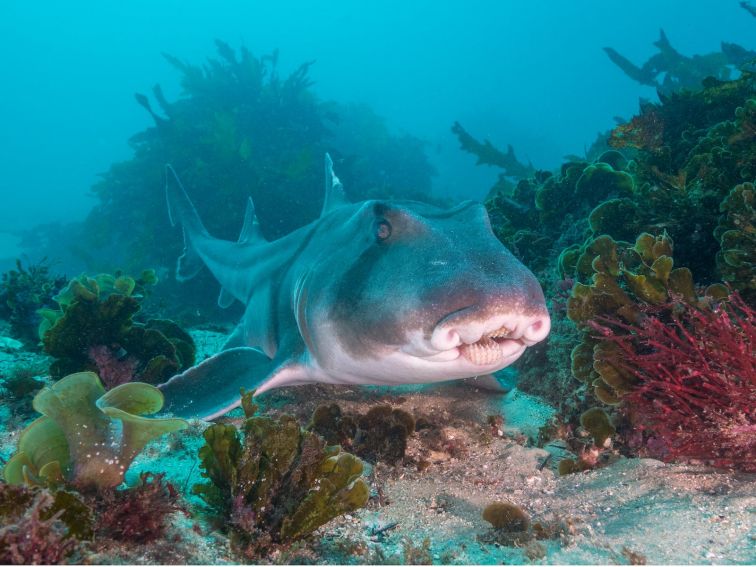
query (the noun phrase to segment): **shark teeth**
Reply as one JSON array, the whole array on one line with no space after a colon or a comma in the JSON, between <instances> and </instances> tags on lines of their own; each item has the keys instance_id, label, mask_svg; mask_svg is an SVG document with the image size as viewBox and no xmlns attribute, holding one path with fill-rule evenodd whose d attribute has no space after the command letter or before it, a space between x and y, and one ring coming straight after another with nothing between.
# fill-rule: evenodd
<instances>
[{"instance_id":1,"label":"shark teeth","mask_svg":"<svg viewBox=\"0 0 756 567\"><path fill-rule=\"evenodd\" d=\"M502 351L499 343L490 338L485 337L474 343L461 346L460 351L464 357L474 364L481 365L489 365L498 362L502 357Z\"/></svg>"},{"instance_id":2,"label":"shark teeth","mask_svg":"<svg viewBox=\"0 0 756 567\"><path fill-rule=\"evenodd\" d=\"M512 355L522 343L514 337L514 330L504 326L496 330L485 334L477 341L473 343L460 345L459 350L461 355L474 364L479 365L489 365L498 363L504 358Z\"/></svg>"},{"instance_id":3,"label":"shark teeth","mask_svg":"<svg viewBox=\"0 0 756 567\"><path fill-rule=\"evenodd\" d=\"M483 338L495 339L508 338L513 334L513 330L503 325L501 328L492 332L485 334Z\"/></svg>"}]
</instances>

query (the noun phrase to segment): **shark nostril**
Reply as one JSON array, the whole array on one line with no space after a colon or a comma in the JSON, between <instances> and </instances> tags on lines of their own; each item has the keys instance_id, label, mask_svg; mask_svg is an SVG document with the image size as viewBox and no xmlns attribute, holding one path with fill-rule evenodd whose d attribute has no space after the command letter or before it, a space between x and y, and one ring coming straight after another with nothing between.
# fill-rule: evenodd
<instances>
[{"instance_id":1,"label":"shark nostril","mask_svg":"<svg viewBox=\"0 0 756 567\"><path fill-rule=\"evenodd\" d=\"M550 330L550 320L547 316L536 320L526 327L523 334L523 338L529 341L539 342L547 336Z\"/></svg>"},{"instance_id":2,"label":"shark nostril","mask_svg":"<svg viewBox=\"0 0 756 567\"><path fill-rule=\"evenodd\" d=\"M457 346L462 342L460 338L459 334L456 330L452 329L448 330L444 338L446 342L449 347L447 348L453 348Z\"/></svg>"}]
</instances>

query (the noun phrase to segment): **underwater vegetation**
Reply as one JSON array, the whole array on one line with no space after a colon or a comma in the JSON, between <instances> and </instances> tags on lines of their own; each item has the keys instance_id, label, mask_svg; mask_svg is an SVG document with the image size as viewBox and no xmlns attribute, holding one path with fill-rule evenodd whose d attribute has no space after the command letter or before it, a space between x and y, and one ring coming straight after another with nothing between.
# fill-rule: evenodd
<instances>
[{"instance_id":1,"label":"underwater vegetation","mask_svg":"<svg viewBox=\"0 0 756 567\"><path fill-rule=\"evenodd\" d=\"M520 532L527 531L530 526L530 520L527 514L518 506L510 502L498 501L488 505L482 512L482 517L496 529L512 532Z\"/></svg>"},{"instance_id":2,"label":"underwater vegetation","mask_svg":"<svg viewBox=\"0 0 756 567\"><path fill-rule=\"evenodd\" d=\"M337 404L319 405L314 412L308 428L322 437L330 444L339 445L371 463L382 462L389 464L395 464L403 459L407 446L407 438L415 432L415 418L406 411L386 405L375 406L362 415L343 412Z\"/></svg>"},{"instance_id":3,"label":"underwater vegetation","mask_svg":"<svg viewBox=\"0 0 756 567\"><path fill-rule=\"evenodd\" d=\"M481 142L477 140L464 129L459 122L455 122L452 127L452 131L457 137L463 150L476 155L477 159L476 165L485 165L499 167L502 171L502 175L506 177L527 178L535 173L535 168L530 164L524 164L518 160L513 147L509 145L506 153L499 150L488 140Z\"/></svg>"},{"instance_id":4,"label":"underwater vegetation","mask_svg":"<svg viewBox=\"0 0 756 567\"><path fill-rule=\"evenodd\" d=\"M91 538L93 530L93 522L90 508L73 493L62 490L52 490L0 483L0 560L4 564L60 564L77 551L81 541Z\"/></svg>"},{"instance_id":5,"label":"underwater vegetation","mask_svg":"<svg viewBox=\"0 0 756 567\"><path fill-rule=\"evenodd\" d=\"M256 56L244 47L237 51L222 41L216 41L217 55L199 66L166 54L165 58L181 73L182 95L175 101L167 100L158 84L150 95L136 94L136 101L154 118L154 126L133 136L130 142L135 154L129 161L113 164L92 189L99 201L81 227L81 235L68 239L72 246L83 239L87 242L86 270L108 269L115 264L132 271L143 265L172 268L182 245L170 227L164 200L164 165L169 162L179 173L213 235L235 241L242 222L241 204L252 196L264 236L275 239L315 219L322 205L322 191L312 189L322 186L322 156L328 150L338 163L339 174L353 199L399 196L428 199L433 171L425 155L423 142L410 136L390 134L385 122L366 107L319 100L312 90L309 61L284 78L277 71L278 53ZM178 294L192 293L186 285Z\"/></svg>"},{"instance_id":6,"label":"underwater vegetation","mask_svg":"<svg viewBox=\"0 0 756 567\"><path fill-rule=\"evenodd\" d=\"M146 289L157 282L154 272L148 269L137 279L124 275L100 274L94 277L83 275L73 279L54 298L58 309L44 308L39 312L44 316L39 329L44 351L55 359L50 368L51 375L56 378L72 373L86 370L97 372L108 389L130 381L139 381L158 384L194 364L196 348L190 335L175 323L164 319L149 319L142 324L132 319L139 313Z\"/></svg>"},{"instance_id":7,"label":"underwater vegetation","mask_svg":"<svg viewBox=\"0 0 756 567\"><path fill-rule=\"evenodd\" d=\"M708 78L725 81L732 79L744 64L753 62L756 57L756 53L733 43L722 42L720 51L702 55L687 56L683 55L673 48L664 31L660 29L660 39L653 43L659 52L639 67L610 47L604 48L611 61L617 65L626 75L638 83L656 88L659 93L667 94L682 89L699 89L703 81ZM750 12L749 7L745 2L740 4Z\"/></svg>"},{"instance_id":8,"label":"underwater vegetation","mask_svg":"<svg viewBox=\"0 0 756 567\"><path fill-rule=\"evenodd\" d=\"M564 462L563 473L592 466L608 446L632 455L640 451L666 460L695 459L722 466L751 470L745 456L754 449L739 436L754 432L756 417L751 409L756 390L753 375L752 309L756 303L754 183L756 176L756 76L743 68L738 78L699 76L694 89L681 88L679 75L659 97L660 103L642 102L639 114L611 131L607 142L613 147L592 160L570 157L557 174L538 170L513 183L510 171L524 171L510 163L515 151L499 152L487 142L480 143L455 123L462 148L477 155L480 163L500 166L503 174L486 201L495 234L535 273L550 297L553 335L545 345L528 350L522 357L520 389L543 396L558 407L569 432L581 427L593 440L593 449L580 444L581 461ZM707 371L700 369L703 359L710 361ZM727 370L733 356L742 360ZM689 390L698 392L692 401L686 397ZM729 414L719 404L731 403ZM714 353L719 340L726 346ZM544 384L544 373L554 378Z\"/></svg>"},{"instance_id":9,"label":"underwater vegetation","mask_svg":"<svg viewBox=\"0 0 756 567\"><path fill-rule=\"evenodd\" d=\"M3 478L10 484L21 484L45 486L70 485L81 490L111 488L119 485L133 460L148 442L167 433L185 428L187 424L184 420L172 418L147 418L143 416L158 413L163 406L163 396L157 388L146 383L131 382L106 391L96 374L88 371L67 376L50 386L44 388L34 397L33 406L42 415L23 430L19 439L17 451L3 468Z\"/></svg>"},{"instance_id":10,"label":"underwater vegetation","mask_svg":"<svg viewBox=\"0 0 756 567\"><path fill-rule=\"evenodd\" d=\"M242 399L245 419L240 429L232 425L220 424L212 425L204 431L205 444L199 451L202 473L210 482L194 486L194 490L219 514L230 531L232 546L246 559L253 559L273 547L304 538L333 518L365 506L369 497L369 487L362 478L363 464L357 457L340 449L337 445L328 446L325 440L315 433L302 430L294 417L285 415L275 418L255 415L257 407L251 400L252 393L245 393Z\"/></svg>"},{"instance_id":11,"label":"underwater vegetation","mask_svg":"<svg viewBox=\"0 0 756 567\"><path fill-rule=\"evenodd\" d=\"M100 535L120 541L126 541L140 544L152 542L163 537L167 528L166 519L172 513L185 510L179 501L177 489L170 483L164 480L165 474L141 473L138 484L125 490L112 490L104 491L96 502L95 511L98 523L97 531Z\"/></svg>"},{"instance_id":12,"label":"underwater vegetation","mask_svg":"<svg viewBox=\"0 0 756 567\"><path fill-rule=\"evenodd\" d=\"M38 341L37 331L41 318L37 311L41 308L52 306L54 297L66 284L66 276L53 276L50 271L50 267L44 259L40 263L24 265L19 258L16 262L16 269L10 270L2 274L0 281L0 317L8 321L14 337L22 341L30 348L36 348Z\"/></svg>"},{"instance_id":13,"label":"underwater vegetation","mask_svg":"<svg viewBox=\"0 0 756 567\"><path fill-rule=\"evenodd\" d=\"M161 410L163 397L158 389L148 384L133 382L119 386L107 392L96 375L89 371L67 376L36 394L33 401L34 409L43 414L21 431L17 450L3 467L0 490L0 561L11 564L61 563L67 561L81 562L81 554L112 541L142 544L163 536L168 515L181 510L177 491L159 474L142 473L136 486L120 488L132 461L150 441L186 427L187 423L180 419L146 417Z\"/></svg>"},{"instance_id":14,"label":"underwater vegetation","mask_svg":"<svg viewBox=\"0 0 756 567\"><path fill-rule=\"evenodd\" d=\"M101 489L94 493L77 493L69 489L0 483L0 560L5 564L60 564L70 562L82 562L82 558L98 549L107 549L119 544L140 545L156 541L164 537L170 515L176 512L186 512L175 488L160 475L142 473L137 485L123 489Z\"/></svg>"},{"instance_id":15,"label":"underwater vegetation","mask_svg":"<svg viewBox=\"0 0 756 567\"><path fill-rule=\"evenodd\" d=\"M599 338L598 346L614 352L608 357L616 372L636 382L626 395L628 415L639 441L651 455L664 460L691 459L752 472L756 471L756 434L756 312L735 293L727 300L703 309L680 300L647 312L633 324L617 319L603 319L592 324ZM663 312L674 313L672 317L661 316Z\"/></svg>"},{"instance_id":16,"label":"underwater vegetation","mask_svg":"<svg viewBox=\"0 0 756 567\"><path fill-rule=\"evenodd\" d=\"M756 7L753 6L750 2L743 0L741 0L739 4L745 10L751 15L755 17L756 17Z\"/></svg>"}]
</instances>

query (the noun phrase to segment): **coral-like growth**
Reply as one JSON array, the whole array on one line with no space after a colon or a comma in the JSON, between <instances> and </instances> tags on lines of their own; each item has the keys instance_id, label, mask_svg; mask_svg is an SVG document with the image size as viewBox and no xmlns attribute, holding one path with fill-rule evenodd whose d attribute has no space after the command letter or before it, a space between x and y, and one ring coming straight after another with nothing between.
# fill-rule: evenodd
<instances>
[{"instance_id":1,"label":"coral-like growth","mask_svg":"<svg viewBox=\"0 0 756 567\"><path fill-rule=\"evenodd\" d=\"M3 469L4 479L11 484L28 484L51 485L69 483L80 489L114 487L120 484L132 461L149 441L170 432L185 428L187 423L182 419L142 417L159 412L163 403L163 396L157 388L146 383L133 382L119 386L107 392L96 375L90 371L67 376L52 386L45 388L34 397L34 408L43 415L28 426L21 434L17 451Z\"/></svg>"},{"instance_id":2,"label":"coral-like growth","mask_svg":"<svg viewBox=\"0 0 756 567\"><path fill-rule=\"evenodd\" d=\"M232 541L239 552L251 559L272 546L306 537L319 527L339 515L353 511L365 505L369 495L368 485L360 477L364 466L359 459L335 446L329 446L315 433L302 431L294 418L285 415L274 419L255 415L256 409L249 393L242 397L246 418L241 432L231 425L218 424L210 426L204 433L206 444L199 450L203 475L211 482L195 486L195 491L211 505L230 518Z\"/></svg>"},{"instance_id":3,"label":"coral-like growth","mask_svg":"<svg viewBox=\"0 0 756 567\"><path fill-rule=\"evenodd\" d=\"M341 445L367 461L374 463L379 461L391 464L401 461L405 454L408 437L415 431L415 418L406 411L386 405L373 407L364 415L343 413L337 404L317 406L308 428L323 437L328 443Z\"/></svg>"},{"instance_id":4,"label":"coral-like growth","mask_svg":"<svg viewBox=\"0 0 756 567\"><path fill-rule=\"evenodd\" d=\"M51 492L47 490L16 486L0 483L0 564L61 564L78 549L79 540L88 539L92 536L92 517L89 508L73 494L63 491Z\"/></svg>"},{"instance_id":5,"label":"coral-like growth","mask_svg":"<svg viewBox=\"0 0 756 567\"><path fill-rule=\"evenodd\" d=\"M601 236L589 241L580 248L573 247L565 250L559 258L560 269L578 279L567 302L567 315L583 332L582 340L571 351L571 366L574 377L592 386L598 399L609 404L618 404L623 396L635 387L637 379L619 363L617 345L593 340L590 326L591 322L606 317L619 319L632 324L639 321L645 307L666 305L675 296L693 305L704 301L698 297L694 287L692 273L686 268L675 268L672 257L673 243L666 234L656 238L644 232L636 240L634 246L624 242L615 242L610 236ZM722 286L709 286L707 296L723 296Z\"/></svg>"},{"instance_id":6,"label":"coral-like growth","mask_svg":"<svg viewBox=\"0 0 756 567\"><path fill-rule=\"evenodd\" d=\"M574 226L577 220L588 215L592 208L606 199L629 197L635 190L633 177L623 169L629 164L618 152L612 150L601 154L595 162L573 160L563 165L558 176L547 172L537 172L533 177L521 180L509 193L501 191L495 192L486 204L492 219L497 236L515 252L524 261L541 255L556 238ZM573 238L580 238L578 232Z\"/></svg>"},{"instance_id":7,"label":"coral-like growth","mask_svg":"<svg viewBox=\"0 0 756 567\"><path fill-rule=\"evenodd\" d=\"M124 490L106 491L97 506L101 509L98 519L98 534L118 540L143 544L159 539L164 535L169 515L180 510L177 499L177 492L172 485L164 480L164 474L141 473L138 485Z\"/></svg>"},{"instance_id":8,"label":"coral-like growth","mask_svg":"<svg viewBox=\"0 0 756 567\"><path fill-rule=\"evenodd\" d=\"M25 267L20 260L16 260L16 269L3 273L0 282L0 316L9 322L14 336L23 341L30 347L36 346L38 339L36 330L40 323L39 309L53 304L53 297L62 289L66 282L66 278L62 276L51 276L49 265L43 261L37 264L29 264Z\"/></svg>"},{"instance_id":9,"label":"coral-like growth","mask_svg":"<svg viewBox=\"0 0 756 567\"><path fill-rule=\"evenodd\" d=\"M685 459L703 460L717 466L756 471L756 377L756 312L734 293L728 300L712 308L704 308L678 301L649 310L637 322L631 323L616 319L593 323L602 344L617 350L614 364L637 380L636 386L625 397L628 415L637 428L646 435L646 448L655 456L666 460Z\"/></svg>"},{"instance_id":10,"label":"coral-like growth","mask_svg":"<svg viewBox=\"0 0 756 567\"><path fill-rule=\"evenodd\" d=\"M145 323L137 323L132 319L139 311L144 288L156 282L153 271L145 271L139 281L124 275L115 277L108 274L101 274L92 278L83 275L73 280L55 299L59 305L58 310L46 309L41 311L44 319L40 327L40 334L46 352L56 358L50 370L53 377L60 377L70 373L88 370L97 372L108 389L132 380L157 384L194 364L195 348L192 337L172 321L151 318Z\"/></svg>"}]
</instances>

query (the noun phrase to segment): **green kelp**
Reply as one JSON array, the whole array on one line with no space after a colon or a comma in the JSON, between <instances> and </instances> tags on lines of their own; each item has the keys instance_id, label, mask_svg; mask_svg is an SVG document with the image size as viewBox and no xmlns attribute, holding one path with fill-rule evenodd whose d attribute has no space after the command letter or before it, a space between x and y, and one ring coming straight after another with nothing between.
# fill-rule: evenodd
<instances>
[{"instance_id":1,"label":"green kelp","mask_svg":"<svg viewBox=\"0 0 756 567\"><path fill-rule=\"evenodd\" d=\"M45 351L56 359L49 370L54 377L85 370L97 371L106 387L112 387L134 380L156 384L193 365L196 351L192 337L171 320L150 319L141 324L133 320L140 310L144 287L155 283L154 271L146 271L138 280L122 275L100 274L92 278L84 275L74 279L55 298L59 309L45 309L41 311L44 318L39 330Z\"/></svg>"},{"instance_id":2,"label":"green kelp","mask_svg":"<svg viewBox=\"0 0 756 567\"><path fill-rule=\"evenodd\" d=\"M89 371L67 376L50 387L45 388L35 396L33 404L35 409L43 415L28 426L21 434L17 451L3 469L3 477L9 484L58 485L69 484L80 489L102 489L118 486L133 460L149 441L170 432L185 428L187 424L184 420L169 418L148 418L143 416L157 413L162 408L163 398L158 389L148 384L135 382L124 384L106 392L97 375Z\"/></svg>"},{"instance_id":3,"label":"green kelp","mask_svg":"<svg viewBox=\"0 0 756 567\"><path fill-rule=\"evenodd\" d=\"M369 488L361 477L363 466L359 459L335 446L327 446L325 441L314 433L302 430L294 418L286 415L275 418L254 415L258 407L251 402L251 392L242 397L246 418L240 429L226 424L213 424L204 433L206 443L199 452L203 474L210 482L195 486L195 492L228 519L234 548L247 558L254 558L272 546L303 538L331 519L362 507L368 502Z\"/></svg>"}]
</instances>

